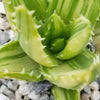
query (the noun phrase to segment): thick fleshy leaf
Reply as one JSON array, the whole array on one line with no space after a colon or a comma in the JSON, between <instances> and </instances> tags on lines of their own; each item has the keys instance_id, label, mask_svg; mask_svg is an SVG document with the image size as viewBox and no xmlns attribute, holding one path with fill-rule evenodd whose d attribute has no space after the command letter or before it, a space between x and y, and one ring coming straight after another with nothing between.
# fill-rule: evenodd
<instances>
[{"instance_id":1,"label":"thick fleshy leaf","mask_svg":"<svg viewBox=\"0 0 100 100\"><path fill-rule=\"evenodd\" d=\"M62 39L63 39L63 40L68 38L69 36L69 27L68 26L64 24L63 20L55 13L53 13L48 20L44 26L44 27L41 28L41 32L40 32L42 37L44 38L43 43L43 44L48 46L48 48L52 48L53 46L57 46L57 48L55 49L57 49L63 45L59 43L59 45L55 44L57 43L56 40L59 41ZM54 51L57 51L55 50L51 49Z\"/></svg>"},{"instance_id":2,"label":"thick fleshy leaf","mask_svg":"<svg viewBox=\"0 0 100 100\"><path fill-rule=\"evenodd\" d=\"M22 5L23 3L26 7L26 9L27 7L29 11L35 11L34 13L34 17L35 15L37 20L41 20L44 21L46 15L46 11L48 4L48 0L28 0L30 1L24 0L20 0L22 1ZM16 1L17 1L18 0L16 0Z\"/></svg>"},{"instance_id":3,"label":"thick fleshy leaf","mask_svg":"<svg viewBox=\"0 0 100 100\"><path fill-rule=\"evenodd\" d=\"M55 12L57 11L55 10L58 2L58 0L49 0L49 2L46 12L46 20Z\"/></svg>"},{"instance_id":4,"label":"thick fleshy leaf","mask_svg":"<svg viewBox=\"0 0 100 100\"><path fill-rule=\"evenodd\" d=\"M42 80L41 73L40 75L39 68L39 64L38 64L28 57L21 48L18 42L19 41L15 41L11 42L0 47L0 78L9 78L13 79L12 78L24 80L31 81L37 81Z\"/></svg>"},{"instance_id":5,"label":"thick fleshy leaf","mask_svg":"<svg viewBox=\"0 0 100 100\"><path fill-rule=\"evenodd\" d=\"M96 1L92 0L88 0L90 1L84 0L54 0L56 1L52 0L49 0L49 4L47 5L49 5L47 11L47 15L46 15L47 17L45 18L49 18L50 15L55 12L63 19L65 23L67 23L74 18L76 18L80 16L81 15L85 16L86 18L90 20L93 26L94 26L94 23L95 25L97 19L99 15L100 0L94 0Z\"/></svg>"},{"instance_id":6,"label":"thick fleshy leaf","mask_svg":"<svg viewBox=\"0 0 100 100\"><path fill-rule=\"evenodd\" d=\"M84 50L84 47L85 49L87 45L90 40L90 38L92 34L91 35L92 31L91 24L87 18L86 20L86 18L82 16L76 19L72 22L72 26L69 28L71 28L70 31L70 35L69 39L68 39L65 47L61 52L57 54L57 58L62 59L66 59L64 60L69 59L74 57Z\"/></svg>"},{"instance_id":7,"label":"thick fleshy leaf","mask_svg":"<svg viewBox=\"0 0 100 100\"><path fill-rule=\"evenodd\" d=\"M84 0L28 0L30 1L24 0L3 0L5 5L6 10L8 19L11 25L13 30L15 31L16 30L15 25L15 19L14 21L15 14L14 14L16 11L15 7L21 5L25 5L25 6L30 12L35 11L34 18L35 16L36 20L40 21L44 24L55 11L61 18L65 23L69 23L69 21L80 16L81 15L85 16L85 17L91 21L92 25L93 26L94 26L99 15L100 8L99 10L100 4L100 0L88 0L90 1Z\"/></svg>"},{"instance_id":8,"label":"thick fleshy leaf","mask_svg":"<svg viewBox=\"0 0 100 100\"><path fill-rule=\"evenodd\" d=\"M65 89L55 86L52 87L52 92L55 98L55 100L80 100L80 92L76 90L69 90Z\"/></svg>"},{"instance_id":9,"label":"thick fleshy leaf","mask_svg":"<svg viewBox=\"0 0 100 100\"><path fill-rule=\"evenodd\" d=\"M26 53L34 60L38 63L45 66L49 67L53 67L58 65L60 62L60 61L56 59L53 55L54 54L49 53L47 49L46 50L46 46L42 44L42 42L44 39L43 37L42 39L37 29L38 27L35 23L32 17L32 14L23 6L18 6L20 7L16 8L16 17L17 25L18 35L18 39L19 41L21 46Z\"/></svg>"},{"instance_id":10,"label":"thick fleshy leaf","mask_svg":"<svg viewBox=\"0 0 100 100\"><path fill-rule=\"evenodd\" d=\"M57 9L56 13L57 11L59 16L60 15L62 19L63 19L65 23L72 19L77 17L81 15L85 16L87 18L91 21L92 25L94 25L96 21L99 14L100 0L58 0L58 4L59 4L61 5L57 5L57 7L56 11Z\"/></svg>"},{"instance_id":11,"label":"thick fleshy leaf","mask_svg":"<svg viewBox=\"0 0 100 100\"><path fill-rule=\"evenodd\" d=\"M7 17L12 29L13 29L14 32L16 32L16 26L15 13L16 6L19 6L21 4L20 1L21 0L3 0L6 12Z\"/></svg>"},{"instance_id":12,"label":"thick fleshy leaf","mask_svg":"<svg viewBox=\"0 0 100 100\"><path fill-rule=\"evenodd\" d=\"M45 78L54 84L60 87L62 87L68 89L82 89L91 82L95 79L96 79L97 76L100 71L100 63L99 56L95 56L95 54L94 54L88 50L83 51L80 55L79 55L70 60L66 61L61 65L57 67L52 68L42 67L41 65L41 72Z\"/></svg>"}]
</instances>

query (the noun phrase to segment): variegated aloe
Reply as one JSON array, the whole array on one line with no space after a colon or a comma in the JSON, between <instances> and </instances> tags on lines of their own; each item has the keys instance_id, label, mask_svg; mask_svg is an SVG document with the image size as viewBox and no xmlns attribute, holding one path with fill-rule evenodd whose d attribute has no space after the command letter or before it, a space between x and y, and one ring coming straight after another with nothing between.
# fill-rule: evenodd
<instances>
[{"instance_id":1,"label":"variegated aloe","mask_svg":"<svg viewBox=\"0 0 100 100\"><path fill-rule=\"evenodd\" d=\"M86 47L92 38L93 32L94 27L98 17L99 17L100 7L100 0L4 0L4 4L6 9L7 17L13 30L16 34L18 37L18 41L14 41L9 43L5 45L0 48L0 77L8 78L12 78L23 79L29 81L37 81L48 80L54 84L55 85L57 85L52 88L52 91L54 95L56 100L78 100L80 99L79 94L79 90L83 89L86 85L93 81L97 76L100 70L100 65L99 54L96 54L87 49ZM67 89L72 89L70 90L65 90ZM74 97L70 96L73 95Z\"/></svg>"}]
</instances>

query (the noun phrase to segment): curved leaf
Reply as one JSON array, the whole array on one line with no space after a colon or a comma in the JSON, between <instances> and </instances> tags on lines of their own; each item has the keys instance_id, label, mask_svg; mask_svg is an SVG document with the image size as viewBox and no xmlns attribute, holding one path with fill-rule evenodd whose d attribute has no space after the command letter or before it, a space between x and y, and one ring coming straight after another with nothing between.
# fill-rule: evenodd
<instances>
[{"instance_id":1,"label":"curved leaf","mask_svg":"<svg viewBox=\"0 0 100 100\"><path fill-rule=\"evenodd\" d=\"M0 46L0 78L14 78L23 80L32 81L37 81L42 80L41 73L40 75L39 68L39 64L38 64L31 59L24 53L19 44L18 41L15 41L11 42L2 46L1 48Z\"/></svg>"},{"instance_id":2,"label":"curved leaf","mask_svg":"<svg viewBox=\"0 0 100 100\"><path fill-rule=\"evenodd\" d=\"M80 100L80 92L76 90L68 90L55 86L52 87L52 92L55 98L55 100Z\"/></svg>"},{"instance_id":3,"label":"curved leaf","mask_svg":"<svg viewBox=\"0 0 100 100\"><path fill-rule=\"evenodd\" d=\"M32 17L32 16L24 6L21 6L17 8L16 17L17 22L18 36L19 34L18 39L20 44L24 51L34 60L38 63L45 66L52 67L56 66L60 63L61 63L60 61L53 56L53 54L50 54L47 49L45 45L42 44L43 39L40 35L37 29L38 27L35 23Z\"/></svg>"},{"instance_id":4,"label":"curved leaf","mask_svg":"<svg viewBox=\"0 0 100 100\"><path fill-rule=\"evenodd\" d=\"M77 89L82 89L91 82L95 79L96 79L97 76L100 71L100 63L99 56L96 56L88 50L83 51L80 55L79 55L75 57L74 58L64 62L62 65L52 68L49 68L41 66L41 72L45 78L54 84L58 86L63 88L76 90Z\"/></svg>"}]
</instances>

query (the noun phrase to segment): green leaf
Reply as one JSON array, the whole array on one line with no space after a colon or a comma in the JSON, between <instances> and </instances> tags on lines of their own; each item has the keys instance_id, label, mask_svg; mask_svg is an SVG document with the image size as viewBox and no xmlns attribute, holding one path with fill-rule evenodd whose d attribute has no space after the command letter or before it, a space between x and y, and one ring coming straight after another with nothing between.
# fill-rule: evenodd
<instances>
[{"instance_id":1,"label":"green leaf","mask_svg":"<svg viewBox=\"0 0 100 100\"><path fill-rule=\"evenodd\" d=\"M59 38L54 40L51 42L50 50L54 53L61 52L59 51L63 50L66 44L66 42L63 38Z\"/></svg>"},{"instance_id":2,"label":"green leaf","mask_svg":"<svg viewBox=\"0 0 100 100\"><path fill-rule=\"evenodd\" d=\"M35 11L34 15L32 16L36 18L37 23L39 22L37 21L42 21L38 23L41 23L42 24L46 22L53 13L56 12L61 18L64 22L65 23L69 23L69 21L80 16L81 15L85 16L85 17L91 21L92 25L93 26L94 26L99 15L100 9L100 0L88 0L90 1L84 0L28 0L30 1L24 0L3 0L5 5L7 16L13 30L16 31L16 23L14 19L15 19L15 17L14 13L16 12L16 8L15 7L17 6L24 5L26 8L27 9L32 12L33 11Z\"/></svg>"},{"instance_id":3,"label":"green leaf","mask_svg":"<svg viewBox=\"0 0 100 100\"><path fill-rule=\"evenodd\" d=\"M68 39L65 47L61 52L57 54L57 58L66 60L67 59L73 58L74 57L83 51L86 47L90 40L90 38L92 34L91 35L92 31L91 24L87 18L86 20L86 18L82 16L78 18L73 21L71 26L70 29L71 27L70 31L70 35L69 39Z\"/></svg>"},{"instance_id":4,"label":"green leaf","mask_svg":"<svg viewBox=\"0 0 100 100\"><path fill-rule=\"evenodd\" d=\"M69 90L65 89L55 86L52 87L52 92L55 98L55 100L80 100L80 92L76 90Z\"/></svg>"},{"instance_id":5,"label":"green leaf","mask_svg":"<svg viewBox=\"0 0 100 100\"><path fill-rule=\"evenodd\" d=\"M85 16L86 18L90 20L93 26L94 26L99 15L100 0L58 0L58 2L56 10L57 14L61 16L61 18L65 21L63 22L67 23L74 18L76 18L80 16L81 15Z\"/></svg>"},{"instance_id":6,"label":"green leaf","mask_svg":"<svg viewBox=\"0 0 100 100\"><path fill-rule=\"evenodd\" d=\"M23 3L29 11L36 11L34 13L34 17L35 15L37 20L42 20L43 21L45 19L47 7L48 5L48 1L46 0L28 0L30 1L24 0L20 0L22 1L22 5ZM16 1L17 1L18 0L16 0Z\"/></svg>"},{"instance_id":7,"label":"green leaf","mask_svg":"<svg viewBox=\"0 0 100 100\"><path fill-rule=\"evenodd\" d=\"M55 13L53 13L45 24L44 27L41 28L41 32L40 32L42 37L46 39L43 40L43 44L48 46L49 49L52 44L52 42L56 40L57 38L58 41L62 39L67 39L69 36L69 28L68 30L69 27L68 26L64 24L63 20ZM59 46L62 46L60 43Z\"/></svg>"},{"instance_id":8,"label":"green leaf","mask_svg":"<svg viewBox=\"0 0 100 100\"><path fill-rule=\"evenodd\" d=\"M74 89L74 90L78 89L82 89L91 82L95 80L97 76L100 71L100 63L99 56L96 55L88 50L84 50L82 53L72 59L71 59L67 61L63 62L63 64L53 68L49 68L41 66L41 72L45 78L51 82L52 83L60 87L68 89Z\"/></svg>"},{"instance_id":9,"label":"green leaf","mask_svg":"<svg viewBox=\"0 0 100 100\"><path fill-rule=\"evenodd\" d=\"M48 20L48 19L56 10L55 11L56 7L57 3L58 3L58 0L47 0L48 2L48 6L46 12L46 20Z\"/></svg>"},{"instance_id":10,"label":"green leaf","mask_svg":"<svg viewBox=\"0 0 100 100\"><path fill-rule=\"evenodd\" d=\"M23 6L18 6L20 7L16 8L16 17L17 25L18 35L18 39L20 44L23 49L28 55L30 57L38 63L45 66L49 67L53 67L58 65L60 63L62 63L54 57L53 54L49 53L49 52L46 47L46 45L44 45L43 46L42 41L45 39L41 37L38 31L38 27L35 23L33 17L32 19L32 14Z\"/></svg>"},{"instance_id":11,"label":"green leaf","mask_svg":"<svg viewBox=\"0 0 100 100\"><path fill-rule=\"evenodd\" d=\"M14 41L12 42L11 42L7 44L1 46L0 49L0 78L8 78L12 79L12 78L24 80L31 81L38 81L42 80L42 79L39 69L39 64L38 64L31 59L24 53L19 44L18 41Z\"/></svg>"},{"instance_id":12,"label":"green leaf","mask_svg":"<svg viewBox=\"0 0 100 100\"><path fill-rule=\"evenodd\" d=\"M15 19L15 12L14 14L15 11L13 3L12 4L11 0L3 0L6 12L7 17L11 26L14 32L15 30L16 32L16 27L14 26L16 26L14 21Z\"/></svg>"}]
</instances>

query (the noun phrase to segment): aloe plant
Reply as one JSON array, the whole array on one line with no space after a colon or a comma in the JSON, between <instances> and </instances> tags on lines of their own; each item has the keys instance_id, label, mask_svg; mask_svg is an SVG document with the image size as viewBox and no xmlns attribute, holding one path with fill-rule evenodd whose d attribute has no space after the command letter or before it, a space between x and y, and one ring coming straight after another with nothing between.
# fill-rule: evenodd
<instances>
[{"instance_id":1,"label":"aloe plant","mask_svg":"<svg viewBox=\"0 0 100 100\"><path fill-rule=\"evenodd\" d=\"M21 79L29 81L35 81L48 80L55 85L52 90L56 100L62 100L59 98L63 98L63 100L72 100L74 99L69 96L71 95L75 96L74 100L78 100L79 98L79 91L82 89L96 78L100 70L100 65L99 54L92 52L86 48L91 39L92 39L93 31L95 25L99 16L100 10L100 0L45 0L3 0L4 2L5 7L7 15L7 17L13 30L16 34L18 37L18 41L12 42L5 45L0 49L0 68L1 72L0 77L4 77ZM60 92L63 95L59 95ZM68 95L68 97L66 96L64 95ZM97 51L99 51L98 48ZM95 40L94 41L97 43ZM64 89L61 88L66 88Z\"/></svg>"}]
</instances>

